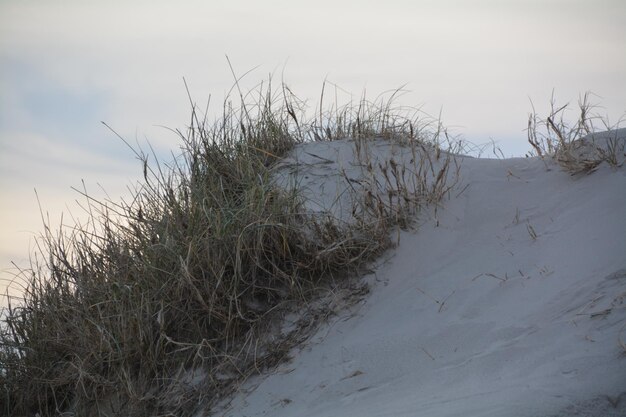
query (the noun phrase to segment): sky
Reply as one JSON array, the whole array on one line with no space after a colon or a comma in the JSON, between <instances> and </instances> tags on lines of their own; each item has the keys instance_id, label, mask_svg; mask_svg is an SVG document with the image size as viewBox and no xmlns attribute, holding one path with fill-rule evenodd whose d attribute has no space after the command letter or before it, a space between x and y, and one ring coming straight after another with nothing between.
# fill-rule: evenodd
<instances>
[{"instance_id":1,"label":"sky","mask_svg":"<svg viewBox=\"0 0 626 417\"><path fill-rule=\"evenodd\" d=\"M131 143L149 141L161 156L177 150L180 142L167 128L184 128L189 118L189 104L183 81L184 76L195 101L221 103L234 81L226 56L238 75L251 71L242 82L244 88L255 86L272 74L315 108L324 81L340 87L343 98L360 97L365 91L370 98L399 87L408 91L397 102L442 118L444 125L474 144L495 142L506 156L523 156L527 149L525 129L532 102L538 113L546 112L553 92L559 104L576 103L580 95L591 90L598 112L614 124L626 111L626 2L619 0L462 0L315 1L281 0L176 1L0 0L0 291L13 277L12 261L25 267L37 236L42 230L41 212L49 214L52 224L58 223L62 213L77 213L75 188L85 187L97 197L105 190L113 199L126 194L126 187L141 175L141 166L123 142L100 122L105 122Z\"/></svg>"}]
</instances>

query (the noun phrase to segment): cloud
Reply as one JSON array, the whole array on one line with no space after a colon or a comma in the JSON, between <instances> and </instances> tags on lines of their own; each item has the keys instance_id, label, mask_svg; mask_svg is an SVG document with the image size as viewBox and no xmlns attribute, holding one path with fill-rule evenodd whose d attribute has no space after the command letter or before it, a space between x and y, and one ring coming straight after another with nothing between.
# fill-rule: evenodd
<instances>
[{"instance_id":1,"label":"cloud","mask_svg":"<svg viewBox=\"0 0 626 417\"><path fill-rule=\"evenodd\" d=\"M134 173L135 159L118 139L99 122L103 120L130 142L150 140L163 158L180 145L174 134L156 125L183 129L189 118L189 104L181 77L186 77L195 101L203 103L211 93L212 115L219 115L224 94L230 89L234 80L223 55L228 54L238 75L261 66L241 82L244 89L254 86L272 72L278 82L284 69L285 79L297 94L316 107L324 78L359 97L365 87L371 97L406 84L411 93L399 98L399 105L419 106L433 115L443 109L443 121L476 143L497 140L507 155L521 154L530 97L541 111L554 89L563 102L574 102L583 91L593 90L613 121L626 112L626 53L626 28L621 19L626 9L623 0L528 0L428 1L391 0L385 3L361 0L300 2L283 0L251 1L226 0L173 2L161 0L87 2L77 0L0 2L0 175L2 201L11 201L13 209L4 209L3 226L12 227L11 217L20 216L20 208L32 204L32 188L37 187L51 206L65 206L60 202L76 198L68 188L81 180L109 182L111 188L122 190ZM19 226L33 231L38 225L36 215L34 226ZM327 89L327 104L334 99Z\"/></svg>"},{"instance_id":2,"label":"cloud","mask_svg":"<svg viewBox=\"0 0 626 417\"><path fill-rule=\"evenodd\" d=\"M158 124L178 127L187 120L188 108L181 77L187 77L195 97L201 102L212 92L217 113L222 95L234 82L223 55L228 53L239 74L260 64L247 85L253 85L287 61L286 79L298 93L315 102L325 76L358 95L365 86L373 94L408 83L415 92L411 104L427 102L435 113L443 104L452 123L466 126L469 132L490 129L496 120L498 132L515 122L515 130L523 129L528 94L537 100L550 95L553 87L570 98L590 88L606 98L609 109L625 97L625 87L614 91L626 66L626 57L621 52L626 46L626 29L615 17L619 2L601 1L596 5L582 2L542 1L473 2L453 1L390 2L383 7L375 3L325 1L310 3L277 1L269 2L111 2L95 4L65 1L60 5L40 2L36 6L12 7L14 17L5 29L3 54L24 59L32 66L43 68L49 80L78 95L94 91L106 95L107 120L126 134ZM497 106L484 108L477 106L486 96L495 99ZM173 144L157 131L155 141L166 146ZM512 100L524 104L524 108L518 105L509 107ZM457 103L473 103L468 108Z\"/></svg>"}]
</instances>

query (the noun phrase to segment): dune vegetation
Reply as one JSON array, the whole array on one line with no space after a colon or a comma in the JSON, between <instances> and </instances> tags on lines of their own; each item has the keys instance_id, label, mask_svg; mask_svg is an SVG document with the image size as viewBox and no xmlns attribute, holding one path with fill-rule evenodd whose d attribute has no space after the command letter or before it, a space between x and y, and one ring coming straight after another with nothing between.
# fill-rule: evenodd
<instances>
[{"instance_id":1,"label":"dune vegetation","mask_svg":"<svg viewBox=\"0 0 626 417\"><path fill-rule=\"evenodd\" d=\"M210 404L233 390L237 382L278 362L322 314L309 314L301 326L285 335L271 330L280 315L296 304L300 310L356 273L392 244L390 229L406 225L423 204L438 202L452 186L455 172L453 155L441 150L440 144L448 141L441 125L416 111L393 108L393 96L319 111L314 119L306 119L304 106L284 84L274 89L270 83L246 94L234 88L237 105L226 99L221 118L212 124L192 101L189 127L174 132L180 137L181 155L167 165L135 147L130 147L142 164L143 180L134 186L131 201L98 201L82 190L88 221L54 230L46 223L31 266L20 274L28 286L21 299L12 300L0 333L0 377L1 415L130 415L134 416L189 415L199 403ZM309 211L298 188L277 186L275 164L301 142L353 139L364 171L384 170L386 181L382 183L372 176L370 181L350 185L351 219L340 219L328 212ZM414 168L389 164L375 168L368 159L365 143L372 138L383 138L406 145L416 157ZM202 375L202 384L191 383L197 375Z\"/></svg>"},{"instance_id":2,"label":"dune vegetation","mask_svg":"<svg viewBox=\"0 0 626 417\"><path fill-rule=\"evenodd\" d=\"M344 293L346 300L365 291L353 278L394 243L392 230L410 226L422 207L440 204L457 182L460 169L455 155L462 150L437 120L412 109L394 107L394 95L324 109L324 92L313 118L306 116L306 107L285 84L274 89L270 81L253 91L243 92L235 85L219 119L212 123L192 100L189 127L172 131L180 138L181 154L169 163L156 160L155 155L130 146L140 161L143 179L134 186L130 201L97 200L82 190L88 221L55 229L46 224L31 266L20 273L28 285L21 299L13 299L0 328L0 416L109 415L142 416L184 416L217 403L250 376L279 363L328 313L326 304L316 302L328 294ZM349 217L338 216L331 210L311 210L298 184L286 188L280 181L280 161L302 142L350 140L363 175L359 182L345 176L345 190L350 200ZM585 112L574 131L554 120L558 110L546 119L530 118L529 139L537 156L555 159L571 173L592 171L602 161L612 162L610 151L596 155L600 162L580 162L571 150L590 129ZM368 140L387 140L412 155L410 162L374 161L368 151ZM300 318L296 327L284 332L277 324L287 312L297 312ZM538 133L543 125L549 134Z\"/></svg>"}]
</instances>

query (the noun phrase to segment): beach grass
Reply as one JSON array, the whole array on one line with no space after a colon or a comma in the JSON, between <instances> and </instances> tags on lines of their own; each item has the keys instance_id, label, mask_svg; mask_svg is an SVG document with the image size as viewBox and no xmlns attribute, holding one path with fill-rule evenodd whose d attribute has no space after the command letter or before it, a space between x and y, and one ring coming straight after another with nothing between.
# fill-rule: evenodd
<instances>
[{"instance_id":1,"label":"beach grass","mask_svg":"<svg viewBox=\"0 0 626 417\"><path fill-rule=\"evenodd\" d=\"M556 161L561 169L573 175L580 174L588 174L594 171L604 162L613 167L621 166L624 162L624 143L616 137L597 143L594 139L594 133L600 130L607 131L616 131L622 120L612 124L596 112L596 106L591 101L592 93L588 92L580 97L576 108L577 116L573 123L568 120L567 113L571 108L570 104L558 105L553 95L550 104L549 113L546 117L538 115L534 108L528 119L528 141L532 148L529 155Z\"/></svg>"},{"instance_id":2,"label":"beach grass","mask_svg":"<svg viewBox=\"0 0 626 417\"><path fill-rule=\"evenodd\" d=\"M141 163L142 180L133 186L129 201L99 200L79 189L88 220L54 229L47 220L31 265L20 272L27 285L20 300L13 299L0 326L0 416L77 416L100 415L153 416L191 415L197 407L214 405L250 376L278 363L325 315L311 308L294 332L276 332L276 323L287 308L304 310L323 294L356 276L371 261L392 245L391 232L397 227L407 227L423 205L437 204L448 194L459 172L453 154L443 145L451 143L439 121L394 106L394 95L369 102L364 96L357 103L317 110L314 118L307 118L305 106L284 83L275 89L270 81L251 92L241 92L236 83L218 120L211 123L190 97L191 113L188 128L172 131L180 138L181 155L167 163L154 159L153 154L129 145ZM306 209L305 199L296 187L287 189L276 185L276 163L301 143L347 139L354 141L354 150L370 179L356 186L345 180L352 197L351 221ZM367 142L371 139L396 141L415 155L409 167L390 160L376 168L369 161Z\"/></svg>"}]
</instances>

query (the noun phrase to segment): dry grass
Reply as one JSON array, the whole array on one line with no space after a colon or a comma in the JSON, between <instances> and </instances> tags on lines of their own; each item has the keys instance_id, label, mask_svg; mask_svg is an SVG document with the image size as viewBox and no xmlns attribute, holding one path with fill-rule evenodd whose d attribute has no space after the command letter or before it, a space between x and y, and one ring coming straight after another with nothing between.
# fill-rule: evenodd
<instances>
[{"instance_id":1,"label":"dry grass","mask_svg":"<svg viewBox=\"0 0 626 417\"><path fill-rule=\"evenodd\" d=\"M11 304L0 328L0 416L87 416L91 415L158 416L186 416L223 398L247 377L283 360L291 347L302 341L333 308L321 301L333 293L348 301L354 294L352 281L343 279L359 272L366 264L391 245L390 232L395 226L406 226L423 204L438 204L454 184L459 171L452 153L442 151L439 143L446 135L437 122L435 129L394 111L392 99L337 109L307 121L303 106L285 85L275 91L270 84L248 94L238 91L239 107L225 101L222 119L210 125L193 103L189 129L177 132L182 144L182 156L170 165L149 162L149 154L133 149L142 162L143 180L135 186L132 201L97 201L83 190L89 222L53 230L46 224L30 269L21 272L28 284L21 302ZM299 143L309 140L331 140L344 137L355 138L355 150L370 179L354 187L354 222L341 222L329 215L307 212L299 191L282 189L272 181L274 163ZM391 160L375 168L369 159L366 142L371 138L383 138L409 146L413 156L410 167ZM277 331L278 320L289 310L301 312L298 324L288 332Z\"/></svg>"},{"instance_id":2,"label":"dry grass","mask_svg":"<svg viewBox=\"0 0 626 417\"><path fill-rule=\"evenodd\" d=\"M580 99L578 105L579 114L575 123L571 124L566 121L565 115L569 105L557 106L553 96L550 105L550 113L545 119L538 116L535 111L529 116L528 125L528 141L534 150L529 156L538 156L555 160L563 170L571 174L590 173L596 170L601 163L605 162L613 167L620 166L624 163L624 142L616 138L610 139L603 143L598 143L594 141L593 135L597 130L594 124L602 123L604 131L615 130L619 124L612 126L601 117L594 113L594 106L590 101L590 94L586 93Z\"/></svg>"},{"instance_id":3,"label":"dry grass","mask_svg":"<svg viewBox=\"0 0 626 417\"><path fill-rule=\"evenodd\" d=\"M363 96L356 106L351 103L334 109L319 117L313 122L310 130L314 140L332 140L350 138L354 144L355 160L361 171L358 181L344 174L346 186L351 192L352 207L350 211L355 220L363 222L383 222L380 228L385 235L392 226L408 227L415 219L415 215L425 203L436 206L458 182L460 167L456 155L461 153L463 143L450 135L440 120L432 118L413 108L395 106L394 101L403 90L393 90L388 97L382 96L370 103ZM392 142L399 150L400 155L383 160L373 158L373 148L380 140Z\"/></svg>"}]
</instances>

